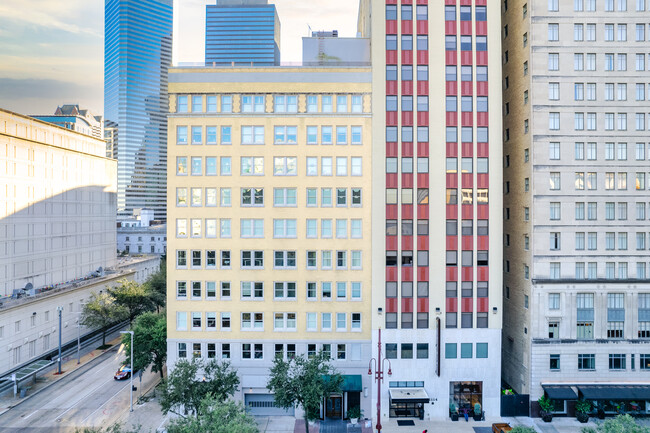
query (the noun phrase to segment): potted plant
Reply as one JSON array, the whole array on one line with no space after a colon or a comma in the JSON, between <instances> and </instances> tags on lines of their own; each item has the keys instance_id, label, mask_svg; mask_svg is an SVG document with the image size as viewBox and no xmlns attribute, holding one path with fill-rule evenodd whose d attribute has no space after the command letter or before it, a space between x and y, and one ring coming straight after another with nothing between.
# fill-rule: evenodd
<instances>
[{"instance_id":1,"label":"potted plant","mask_svg":"<svg viewBox=\"0 0 650 433\"><path fill-rule=\"evenodd\" d=\"M453 422L454 421L458 421L458 411L457 406L453 403L451 403L450 406L450 416Z\"/></svg>"},{"instance_id":2,"label":"potted plant","mask_svg":"<svg viewBox=\"0 0 650 433\"><path fill-rule=\"evenodd\" d=\"M473 417L475 421L481 421L483 418L483 414L482 409L480 403L476 402L474 406L474 410Z\"/></svg>"},{"instance_id":3,"label":"potted plant","mask_svg":"<svg viewBox=\"0 0 650 433\"><path fill-rule=\"evenodd\" d=\"M575 407L576 417L580 423L585 423L589 420L589 413L592 408L591 402L581 399L577 401Z\"/></svg>"},{"instance_id":4,"label":"potted plant","mask_svg":"<svg viewBox=\"0 0 650 433\"><path fill-rule=\"evenodd\" d=\"M601 420L605 418L605 403L602 401L596 401L595 404L595 408L597 417Z\"/></svg>"},{"instance_id":5,"label":"potted plant","mask_svg":"<svg viewBox=\"0 0 650 433\"><path fill-rule=\"evenodd\" d=\"M554 406L553 401L544 395L537 401L540 407L540 413L541 417L544 422L552 422L552 411Z\"/></svg>"},{"instance_id":6,"label":"potted plant","mask_svg":"<svg viewBox=\"0 0 650 433\"><path fill-rule=\"evenodd\" d=\"M363 414L362 409L361 411L360 406L355 406L349 409L348 410L347 415L352 425L356 425L358 421L358 420Z\"/></svg>"}]
</instances>

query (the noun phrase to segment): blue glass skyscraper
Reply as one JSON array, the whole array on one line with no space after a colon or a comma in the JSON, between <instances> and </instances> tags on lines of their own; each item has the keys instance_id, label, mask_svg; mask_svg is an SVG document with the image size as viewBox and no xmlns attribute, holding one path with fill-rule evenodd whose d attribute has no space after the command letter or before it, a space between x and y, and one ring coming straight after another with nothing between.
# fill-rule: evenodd
<instances>
[{"instance_id":1,"label":"blue glass skyscraper","mask_svg":"<svg viewBox=\"0 0 650 433\"><path fill-rule=\"evenodd\" d=\"M275 5L269 4L267 0L217 0L216 5L206 5L206 25L205 58L206 63L245 65L252 63L258 65L280 65L280 24Z\"/></svg>"},{"instance_id":2,"label":"blue glass skyscraper","mask_svg":"<svg viewBox=\"0 0 650 433\"><path fill-rule=\"evenodd\" d=\"M172 53L173 0L105 0L105 56L104 113L107 124L117 128L118 144L113 143L113 150L118 162L117 199L118 217L132 216L133 209L145 208L154 209L156 219L166 220L167 113L168 109L167 82Z\"/></svg>"}]
</instances>

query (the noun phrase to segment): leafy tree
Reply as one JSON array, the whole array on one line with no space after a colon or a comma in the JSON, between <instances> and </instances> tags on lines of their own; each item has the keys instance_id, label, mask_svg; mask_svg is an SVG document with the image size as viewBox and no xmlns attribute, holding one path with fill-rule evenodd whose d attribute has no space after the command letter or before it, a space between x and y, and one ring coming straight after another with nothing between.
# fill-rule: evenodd
<instances>
[{"instance_id":1,"label":"leafy tree","mask_svg":"<svg viewBox=\"0 0 650 433\"><path fill-rule=\"evenodd\" d=\"M150 277L145 283L145 285L149 291L150 297L153 303L158 311L166 306L166 259L162 257L159 270Z\"/></svg>"},{"instance_id":2,"label":"leafy tree","mask_svg":"<svg viewBox=\"0 0 650 433\"><path fill-rule=\"evenodd\" d=\"M155 307L150 296L149 289L143 285L131 280L122 279L117 282L121 285L107 290L109 294L113 297L116 304L125 308L127 312L127 316L131 325L136 316L144 312L153 310Z\"/></svg>"},{"instance_id":3,"label":"leafy tree","mask_svg":"<svg viewBox=\"0 0 650 433\"><path fill-rule=\"evenodd\" d=\"M102 345L105 345L106 329L108 326L123 319L126 314L126 310L115 302L113 297L108 293L102 292L98 294L91 293L89 302L84 305L81 316L81 324L87 327L94 328L101 328L103 333L102 336Z\"/></svg>"},{"instance_id":4,"label":"leafy tree","mask_svg":"<svg viewBox=\"0 0 650 433\"><path fill-rule=\"evenodd\" d=\"M258 427L254 418L247 413L242 405L231 400L221 401L211 396L208 396L201 400L201 406L200 415L196 417L182 418L176 418L167 427L167 433L203 433L207 432L214 433L258 433Z\"/></svg>"},{"instance_id":5,"label":"leafy tree","mask_svg":"<svg viewBox=\"0 0 650 433\"><path fill-rule=\"evenodd\" d=\"M591 427L583 427L581 430L582 433L650 433L650 428L639 425L635 421L630 415L626 414L627 415L618 415L617 417L607 420L595 428Z\"/></svg>"},{"instance_id":6,"label":"leafy tree","mask_svg":"<svg viewBox=\"0 0 650 433\"><path fill-rule=\"evenodd\" d=\"M330 363L329 357L321 351L318 355L308 358L301 355L285 361L280 357L275 358L271 369L269 382L267 388L273 393L276 405L283 408L288 409L298 405L303 408L305 415L305 431L309 433L309 420L313 420L318 417L321 401L332 393L340 393L343 377Z\"/></svg>"},{"instance_id":7,"label":"leafy tree","mask_svg":"<svg viewBox=\"0 0 650 433\"><path fill-rule=\"evenodd\" d=\"M512 433L536 433L535 429L531 427L521 426L516 426L509 432Z\"/></svg>"},{"instance_id":8,"label":"leafy tree","mask_svg":"<svg viewBox=\"0 0 650 433\"><path fill-rule=\"evenodd\" d=\"M167 325L165 312L156 314L151 312L146 312L137 316L131 329L134 333L134 371L142 371L152 364L152 372L159 372L162 380L163 376L163 369L166 359L167 354L166 327ZM126 363L131 366L130 352L131 338L130 334L122 334L122 344L124 344L126 353Z\"/></svg>"},{"instance_id":9,"label":"leafy tree","mask_svg":"<svg viewBox=\"0 0 650 433\"><path fill-rule=\"evenodd\" d=\"M82 429L78 428L75 429L75 433L142 433L141 426L136 426L134 425L132 430L123 430L121 424L115 423L105 428L99 427L83 427Z\"/></svg>"},{"instance_id":10,"label":"leafy tree","mask_svg":"<svg viewBox=\"0 0 650 433\"><path fill-rule=\"evenodd\" d=\"M238 389L240 381L236 372L231 367L229 362L220 362L215 359L205 362L198 357L190 361L181 360L176 363L173 369L162 382L162 395L160 399L160 403L164 414L171 412L184 416L181 411L182 407L197 416L201 415L201 401L210 394L215 400L222 402L233 395Z\"/></svg>"}]
</instances>

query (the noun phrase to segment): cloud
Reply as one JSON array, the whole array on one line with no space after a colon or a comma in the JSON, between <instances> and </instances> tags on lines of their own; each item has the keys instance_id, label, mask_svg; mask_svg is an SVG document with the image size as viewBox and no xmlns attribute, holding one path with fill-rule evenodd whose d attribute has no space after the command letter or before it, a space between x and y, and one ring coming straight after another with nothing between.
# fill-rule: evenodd
<instances>
[{"instance_id":1,"label":"cloud","mask_svg":"<svg viewBox=\"0 0 650 433\"><path fill-rule=\"evenodd\" d=\"M91 27L83 27L74 23L63 19L70 18L64 14L60 18L55 15L61 14L61 9L55 12L47 7L48 2L35 2L40 4L35 7L14 7L0 4L0 17L15 21L19 21L40 27L59 30L75 34L86 34L94 36L101 36L104 32ZM72 2L49 2L49 4L55 3L58 5Z\"/></svg>"},{"instance_id":2,"label":"cloud","mask_svg":"<svg viewBox=\"0 0 650 433\"><path fill-rule=\"evenodd\" d=\"M97 113L102 113L103 86L81 85L75 82L49 79L28 79L0 78L0 100L3 108L27 114L44 114L53 113L57 105L68 103L77 103Z\"/></svg>"}]
</instances>

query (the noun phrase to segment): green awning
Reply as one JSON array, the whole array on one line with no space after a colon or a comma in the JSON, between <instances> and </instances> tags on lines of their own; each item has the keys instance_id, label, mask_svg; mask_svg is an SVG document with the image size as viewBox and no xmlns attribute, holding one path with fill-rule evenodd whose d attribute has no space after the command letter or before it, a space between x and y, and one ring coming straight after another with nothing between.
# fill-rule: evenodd
<instances>
[{"instance_id":1,"label":"green awning","mask_svg":"<svg viewBox=\"0 0 650 433\"><path fill-rule=\"evenodd\" d=\"M361 375L343 375L342 392L362 392L362 380Z\"/></svg>"}]
</instances>

